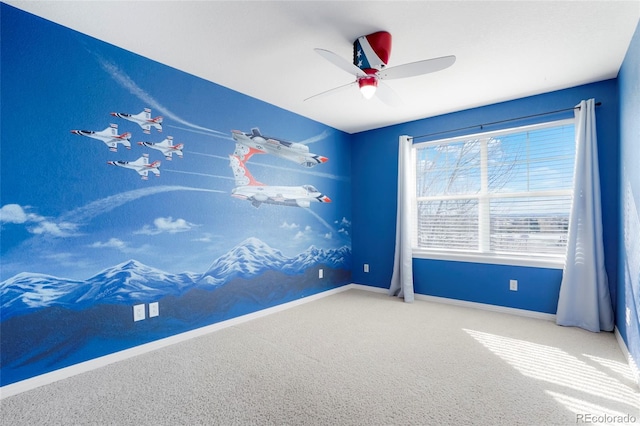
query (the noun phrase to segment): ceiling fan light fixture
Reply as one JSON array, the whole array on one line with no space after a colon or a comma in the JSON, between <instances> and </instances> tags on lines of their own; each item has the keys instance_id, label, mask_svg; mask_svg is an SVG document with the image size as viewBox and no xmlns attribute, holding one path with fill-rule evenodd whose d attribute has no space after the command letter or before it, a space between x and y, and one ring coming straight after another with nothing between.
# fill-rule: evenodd
<instances>
[{"instance_id":1,"label":"ceiling fan light fixture","mask_svg":"<svg viewBox=\"0 0 640 426\"><path fill-rule=\"evenodd\" d=\"M359 78L358 83L359 87L362 94L365 99L371 99L375 94L378 83L377 78L373 76L368 77Z\"/></svg>"},{"instance_id":2,"label":"ceiling fan light fixture","mask_svg":"<svg viewBox=\"0 0 640 426\"><path fill-rule=\"evenodd\" d=\"M357 81L362 96L369 101L376 94L378 99L389 106L401 105L401 100L391 87L383 83L380 92L376 93L378 85L378 80L390 80L408 78L431 73L446 69L455 63L456 57L452 55L422 60L403 64L386 68L391 50L391 34L382 30L375 33L360 37L354 42L353 63L349 62L340 56L328 50L319 48L313 49L322 57L337 67L351 75L356 77L355 81L351 80L351 83L336 87L305 99L306 100L337 91L347 87L353 87Z\"/></svg>"}]
</instances>

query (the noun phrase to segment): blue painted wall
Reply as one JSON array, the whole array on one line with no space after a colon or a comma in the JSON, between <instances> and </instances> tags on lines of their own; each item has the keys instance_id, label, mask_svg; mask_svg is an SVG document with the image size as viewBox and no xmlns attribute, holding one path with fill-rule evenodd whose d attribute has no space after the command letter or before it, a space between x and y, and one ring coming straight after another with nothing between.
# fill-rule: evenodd
<instances>
[{"instance_id":1,"label":"blue painted wall","mask_svg":"<svg viewBox=\"0 0 640 426\"><path fill-rule=\"evenodd\" d=\"M361 133L353 136L352 159L354 212L353 241L353 282L388 289L392 273L395 233L397 185L397 151L398 137L404 134L417 136L572 107L584 99L594 98L602 104L596 111L601 177L606 264L613 300L617 290L618 213L617 208L619 192L618 102L617 80L610 80L601 82L407 123ZM417 293L555 314L562 270L418 259L414 259L414 282ZM568 113L553 115L500 125L506 127L529 124L543 120L566 118ZM511 292L508 285L510 279L518 279L519 292ZM363 273L363 263L370 263L370 273ZM463 132L451 132L437 137L450 137ZM485 125L485 130L493 130L501 127Z\"/></svg>"},{"instance_id":2,"label":"blue painted wall","mask_svg":"<svg viewBox=\"0 0 640 426\"><path fill-rule=\"evenodd\" d=\"M616 324L636 364L640 367L640 202L640 23L637 28L618 76L620 95L620 153L621 157L620 176L620 223L621 227L620 252L618 264L618 273L619 277L617 299Z\"/></svg>"},{"instance_id":3,"label":"blue painted wall","mask_svg":"<svg viewBox=\"0 0 640 426\"><path fill-rule=\"evenodd\" d=\"M558 294L561 280L561 270L541 268L523 267L503 265L493 265L465 262L455 262L439 260L414 259L415 292L421 294L529 310L547 313L555 313L557 306L557 296L552 299L549 295ZM518 292L508 291L510 279L518 279Z\"/></svg>"},{"instance_id":4,"label":"blue painted wall","mask_svg":"<svg viewBox=\"0 0 640 426\"><path fill-rule=\"evenodd\" d=\"M0 10L2 108L1 113L0 270L0 385L5 385L115 352L351 283L351 224L350 135L28 14L3 3ZM330 203L311 202L308 208L265 203L256 208L250 201L230 196L236 184L229 157L238 149L231 132L235 129L248 133L254 126L270 137L306 144L311 152L330 159L311 168L275 155L257 154L243 161L256 179L268 185L298 187L311 184L331 199ZM147 134L139 124L109 113L136 114L149 107L153 117L163 116L162 129L150 128ZM146 154L150 163L160 161L159 176L149 171L146 181L135 171L107 162L136 162ZM117 134L130 136L129 147L120 143L110 148L93 134L72 130L111 131L110 123L118 126ZM171 158L138 142L159 143L171 135L174 145L184 144L182 157L173 152ZM144 320L133 322L133 305L143 305ZM150 303L159 303L159 316L151 316Z\"/></svg>"}]
</instances>

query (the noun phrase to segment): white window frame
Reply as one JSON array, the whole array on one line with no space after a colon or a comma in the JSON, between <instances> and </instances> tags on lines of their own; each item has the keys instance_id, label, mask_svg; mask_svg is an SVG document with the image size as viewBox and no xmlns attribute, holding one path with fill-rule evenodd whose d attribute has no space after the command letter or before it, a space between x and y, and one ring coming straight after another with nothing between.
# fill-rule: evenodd
<instances>
[{"instance_id":1,"label":"white window frame","mask_svg":"<svg viewBox=\"0 0 640 426\"><path fill-rule=\"evenodd\" d=\"M416 153L418 149L427 147L479 139L486 142L493 138L505 135L562 126L573 125L576 121L572 118L530 125L503 129L494 131L484 132L425 142L416 143L412 145L410 162L411 166L411 174L409 192L412 204L412 250L414 258L468 262L557 269L563 269L565 262L566 256L553 255L507 254L492 253L488 251L490 218L489 211L489 201L493 198L523 197L532 195L545 196L573 195L573 189L538 191L527 193L500 193L493 196L487 191L488 185L487 168L487 143L481 143L481 191L477 194L460 196L416 197ZM418 201L441 200L447 198L452 199L465 198L478 198L479 220L479 251L474 251L418 248L417 238L418 234Z\"/></svg>"}]
</instances>

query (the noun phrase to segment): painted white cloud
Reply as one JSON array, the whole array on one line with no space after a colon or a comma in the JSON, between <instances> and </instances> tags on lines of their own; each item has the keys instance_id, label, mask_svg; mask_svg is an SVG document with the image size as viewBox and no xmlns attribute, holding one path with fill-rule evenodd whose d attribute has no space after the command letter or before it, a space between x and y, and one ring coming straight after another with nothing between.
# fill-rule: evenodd
<instances>
[{"instance_id":1,"label":"painted white cloud","mask_svg":"<svg viewBox=\"0 0 640 426\"><path fill-rule=\"evenodd\" d=\"M0 223L8 223L21 224L27 222L28 218L27 214L21 206L17 204L8 204L0 207Z\"/></svg>"},{"instance_id":2,"label":"painted white cloud","mask_svg":"<svg viewBox=\"0 0 640 426\"><path fill-rule=\"evenodd\" d=\"M294 239L300 240L301 239L305 239L312 235L312 231L313 233L311 226L307 226L303 229L305 230L298 231L294 237Z\"/></svg>"},{"instance_id":3,"label":"painted white cloud","mask_svg":"<svg viewBox=\"0 0 640 426\"><path fill-rule=\"evenodd\" d=\"M137 253L142 253L151 250L150 246L146 244L139 247L132 247L126 242L118 238L112 237L108 241L102 242L103 241L98 241L90 245L89 247L99 249L114 249L128 254Z\"/></svg>"},{"instance_id":4,"label":"painted white cloud","mask_svg":"<svg viewBox=\"0 0 640 426\"><path fill-rule=\"evenodd\" d=\"M17 204L8 204L0 207L0 223L3 224L7 223L25 225L28 232L37 235L49 235L59 237L73 236L77 228L75 224L65 221L61 221L57 223L44 217L27 211L28 207L23 207Z\"/></svg>"},{"instance_id":5,"label":"painted white cloud","mask_svg":"<svg viewBox=\"0 0 640 426\"><path fill-rule=\"evenodd\" d=\"M340 220L337 220L333 222L337 225L338 225L339 229L338 228L338 233L347 236L349 235L349 229L351 226L351 222L344 217Z\"/></svg>"},{"instance_id":6,"label":"painted white cloud","mask_svg":"<svg viewBox=\"0 0 640 426\"><path fill-rule=\"evenodd\" d=\"M212 234L208 233L204 233L201 237L193 239L192 241L199 242L209 243L213 241Z\"/></svg>"},{"instance_id":7,"label":"painted white cloud","mask_svg":"<svg viewBox=\"0 0 640 426\"><path fill-rule=\"evenodd\" d=\"M172 233L185 232L190 230L197 225L192 224L181 218L175 220L171 217L159 217L154 220L153 226L145 225L141 230L134 232L135 234L154 235L165 233Z\"/></svg>"},{"instance_id":8,"label":"painted white cloud","mask_svg":"<svg viewBox=\"0 0 640 426\"><path fill-rule=\"evenodd\" d=\"M166 218L158 218L153 222L159 230L165 232L173 233L178 232L183 232L191 229L194 225L189 223L183 219L178 219L173 221L171 217Z\"/></svg>"},{"instance_id":9,"label":"painted white cloud","mask_svg":"<svg viewBox=\"0 0 640 426\"><path fill-rule=\"evenodd\" d=\"M117 238L110 238L108 241L104 242L96 242L90 245L90 247L95 248L112 248L120 250L124 250L127 248L127 244L123 241Z\"/></svg>"},{"instance_id":10,"label":"painted white cloud","mask_svg":"<svg viewBox=\"0 0 640 426\"><path fill-rule=\"evenodd\" d=\"M65 237L74 235L77 228L76 225L68 222L64 222L56 223L46 220L42 220L34 226L28 227L29 232L37 235L41 235L45 234L54 236L59 237Z\"/></svg>"},{"instance_id":11,"label":"painted white cloud","mask_svg":"<svg viewBox=\"0 0 640 426\"><path fill-rule=\"evenodd\" d=\"M351 222L349 221L344 217L340 220L336 220L334 223L344 227L347 227L351 226Z\"/></svg>"},{"instance_id":12,"label":"painted white cloud","mask_svg":"<svg viewBox=\"0 0 640 426\"><path fill-rule=\"evenodd\" d=\"M11 224L24 225L27 231L34 235L39 236L67 237L80 235L77 230L98 216L109 212L114 209L145 196L171 191L198 191L214 193L225 193L225 191L179 186L155 186L155 187L139 189L125 192L103 198L65 213L57 218L49 218L30 212L30 207L13 204L6 204L0 208L0 225ZM178 224L177 229L184 225ZM166 225L161 222L160 226ZM156 227L156 231L161 228ZM173 232L181 232L177 230Z\"/></svg>"},{"instance_id":13,"label":"painted white cloud","mask_svg":"<svg viewBox=\"0 0 640 426\"><path fill-rule=\"evenodd\" d=\"M285 221L281 226L280 224L280 228L292 230L300 228L298 227L300 226L294 223L289 224L289 223Z\"/></svg>"}]
</instances>

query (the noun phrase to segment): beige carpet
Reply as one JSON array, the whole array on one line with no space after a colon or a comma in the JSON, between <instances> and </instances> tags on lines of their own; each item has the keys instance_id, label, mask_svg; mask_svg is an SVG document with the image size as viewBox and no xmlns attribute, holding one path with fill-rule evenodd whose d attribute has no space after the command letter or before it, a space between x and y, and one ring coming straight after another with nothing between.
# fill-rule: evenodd
<instances>
[{"instance_id":1,"label":"beige carpet","mask_svg":"<svg viewBox=\"0 0 640 426\"><path fill-rule=\"evenodd\" d=\"M640 394L613 334L560 327L549 321L422 301L407 304L383 294L357 290L350 290L130 359L1 400L1 425L460 425L555 425L640 423Z\"/></svg>"}]
</instances>

